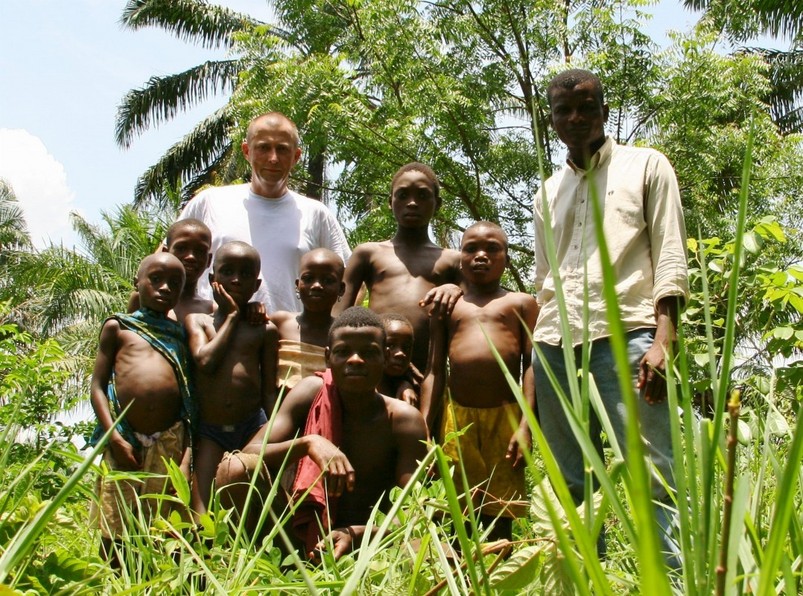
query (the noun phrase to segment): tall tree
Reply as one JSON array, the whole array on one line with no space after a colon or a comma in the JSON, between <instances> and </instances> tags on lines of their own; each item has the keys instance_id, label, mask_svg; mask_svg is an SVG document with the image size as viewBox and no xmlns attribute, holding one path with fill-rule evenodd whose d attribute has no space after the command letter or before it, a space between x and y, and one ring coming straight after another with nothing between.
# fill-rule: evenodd
<instances>
[{"instance_id":1,"label":"tall tree","mask_svg":"<svg viewBox=\"0 0 803 596\"><path fill-rule=\"evenodd\" d=\"M749 0L745 1L723 0L684 0L685 6L704 11L704 21L717 30L722 29L734 42L743 46L760 34L767 34L777 38L784 37L790 41L790 48L785 51L771 48L743 47L738 52L760 56L769 66L769 78L771 86L764 98L770 103L772 116L783 133L803 132L803 3L796 0Z\"/></svg>"}]
</instances>

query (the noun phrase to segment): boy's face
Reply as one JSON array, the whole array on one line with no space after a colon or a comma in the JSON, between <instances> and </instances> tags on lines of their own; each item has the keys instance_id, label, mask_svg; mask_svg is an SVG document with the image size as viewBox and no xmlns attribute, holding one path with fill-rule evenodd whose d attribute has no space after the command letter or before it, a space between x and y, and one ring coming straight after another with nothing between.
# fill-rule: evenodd
<instances>
[{"instance_id":1,"label":"boy's face","mask_svg":"<svg viewBox=\"0 0 803 596\"><path fill-rule=\"evenodd\" d=\"M217 252L213 271L209 276L210 282L218 282L239 306L243 306L247 304L260 284L258 265L251 256L235 249Z\"/></svg>"},{"instance_id":2,"label":"boy's face","mask_svg":"<svg viewBox=\"0 0 803 596\"><path fill-rule=\"evenodd\" d=\"M368 393L374 391L381 380L384 372L385 354L382 329L375 327L342 327L334 330L330 344L326 350L327 366L331 368L334 381L341 393Z\"/></svg>"},{"instance_id":3,"label":"boy's face","mask_svg":"<svg viewBox=\"0 0 803 596\"><path fill-rule=\"evenodd\" d=\"M173 256L165 253L151 255L144 260L137 273L136 284L141 306L164 314L176 306L179 300L185 279L184 269L180 261Z\"/></svg>"},{"instance_id":4,"label":"boy's face","mask_svg":"<svg viewBox=\"0 0 803 596\"><path fill-rule=\"evenodd\" d=\"M440 205L430 181L421 171L411 170L402 174L397 180L391 191L390 206L396 220L400 227L416 228L427 227Z\"/></svg>"},{"instance_id":5,"label":"boy's face","mask_svg":"<svg viewBox=\"0 0 803 596\"><path fill-rule=\"evenodd\" d=\"M391 320L385 323L386 338L385 355L386 362L384 373L390 376L395 377L404 375L407 371L410 365L413 346L413 330L409 325L402 321Z\"/></svg>"},{"instance_id":6,"label":"boy's face","mask_svg":"<svg viewBox=\"0 0 803 596\"><path fill-rule=\"evenodd\" d=\"M461 271L464 278L468 281L474 283L486 283L500 280L508 263L508 256L504 234L499 229L483 226L469 228L464 234L461 245Z\"/></svg>"},{"instance_id":7,"label":"boy's face","mask_svg":"<svg viewBox=\"0 0 803 596\"><path fill-rule=\"evenodd\" d=\"M305 309L314 312L330 312L335 303L345 290L345 285L341 277L342 263L335 262L324 256L302 260L300 274L295 283L302 303Z\"/></svg>"},{"instance_id":8,"label":"boy's face","mask_svg":"<svg viewBox=\"0 0 803 596\"><path fill-rule=\"evenodd\" d=\"M172 236L167 252L177 257L184 266L187 284L195 284L209 265L212 257L211 248L211 236L203 230L195 227L177 229Z\"/></svg>"}]
</instances>

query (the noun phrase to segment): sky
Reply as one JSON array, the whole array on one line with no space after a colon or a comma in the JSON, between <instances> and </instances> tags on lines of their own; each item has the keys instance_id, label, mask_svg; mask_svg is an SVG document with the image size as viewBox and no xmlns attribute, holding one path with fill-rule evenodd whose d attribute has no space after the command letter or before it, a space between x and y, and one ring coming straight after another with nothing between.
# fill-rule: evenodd
<instances>
[{"instance_id":1,"label":"sky","mask_svg":"<svg viewBox=\"0 0 803 596\"><path fill-rule=\"evenodd\" d=\"M132 201L137 178L200 120L226 102L224 96L215 97L156 129L149 129L127 149L118 148L113 137L117 109L127 91L143 86L150 77L181 72L204 61L225 57L225 51L205 49L180 40L160 29L124 30L118 22L126 0L0 0L0 22L4 23L0 41L0 177L10 183L23 209L33 242L39 249L51 243L73 246L77 241L69 222L69 213L75 211L92 223L101 223L101 211L112 212L116 206ZM654 10L656 15L648 33L664 41L668 29L686 31L698 17L681 9L679 0L662 0ZM267 21L271 17L266 0L221 0L216 3Z\"/></svg>"}]
</instances>

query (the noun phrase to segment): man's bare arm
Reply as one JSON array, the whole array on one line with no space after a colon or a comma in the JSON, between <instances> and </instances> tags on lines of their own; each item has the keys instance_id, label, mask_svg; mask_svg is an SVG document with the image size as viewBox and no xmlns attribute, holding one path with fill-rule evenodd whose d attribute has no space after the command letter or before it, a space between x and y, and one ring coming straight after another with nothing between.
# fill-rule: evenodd
<instances>
[{"instance_id":1,"label":"man's bare arm","mask_svg":"<svg viewBox=\"0 0 803 596\"><path fill-rule=\"evenodd\" d=\"M429 357L424 379L421 388L420 411L431 434L434 430L432 425L442 406L442 399L446 384L446 368L448 349L447 328L447 319L440 317L431 317L430 322L430 338Z\"/></svg>"}]
</instances>

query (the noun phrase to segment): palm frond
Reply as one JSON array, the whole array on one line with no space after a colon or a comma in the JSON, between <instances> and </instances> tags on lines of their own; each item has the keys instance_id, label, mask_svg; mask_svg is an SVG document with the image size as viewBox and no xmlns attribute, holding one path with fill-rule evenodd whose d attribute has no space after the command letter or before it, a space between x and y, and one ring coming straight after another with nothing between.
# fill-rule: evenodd
<instances>
[{"instance_id":1,"label":"palm frond","mask_svg":"<svg viewBox=\"0 0 803 596\"><path fill-rule=\"evenodd\" d=\"M232 33L261 25L261 22L247 15L200 0L130 0L125 6L120 21L122 26L135 30L147 27L159 27L171 33L183 41L198 43L207 48L228 47L232 46Z\"/></svg>"},{"instance_id":2,"label":"palm frond","mask_svg":"<svg viewBox=\"0 0 803 596\"><path fill-rule=\"evenodd\" d=\"M235 150L229 136L234 122L228 108L224 106L202 121L190 132L168 150L155 165L151 166L139 179L136 186L134 200L135 205L142 205L151 200L158 201L165 185L176 186L188 180L193 180L197 175L219 160L222 156Z\"/></svg>"},{"instance_id":3,"label":"palm frond","mask_svg":"<svg viewBox=\"0 0 803 596\"><path fill-rule=\"evenodd\" d=\"M29 248L32 246L24 214L11 185L0 177L0 247L5 254L8 250ZM4 255L0 260L4 260Z\"/></svg>"},{"instance_id":4,"label":"palm frond","mask_svg":"<svg viewBox=\"0 0 803 596\"><path fill-rule=\"evenodd\" d=\"M233 90L242 67L241 60L209 61L180 73L161 77L152 77L142 88L129 91L123 99L118 109L116 124L116 141L121 147L128 148L134 137L150 127L170 120L179 112L198 104L214 94L229 92Z\"/></svg>"}]
</instances>

